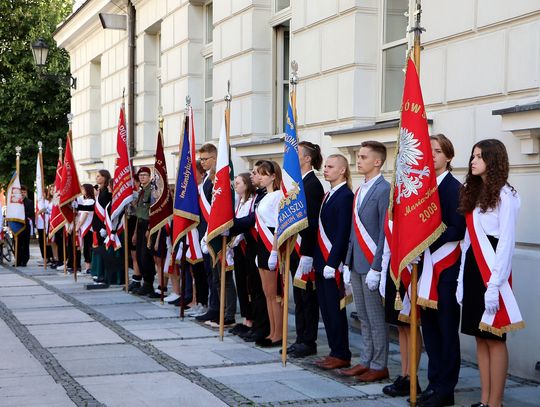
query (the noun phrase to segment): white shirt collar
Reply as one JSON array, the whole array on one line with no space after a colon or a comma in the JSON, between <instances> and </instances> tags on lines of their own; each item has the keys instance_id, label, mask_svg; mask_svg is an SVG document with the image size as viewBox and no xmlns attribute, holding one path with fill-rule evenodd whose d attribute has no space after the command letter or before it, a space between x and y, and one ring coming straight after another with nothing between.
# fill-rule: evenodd
<instances>
[{"instance_id":1,"label":"white shirt collar","mask_svg":"<svg viewBox=\"0 0 540 407\"><path fill-rule=\"evenodd\" d=\"M438 177L437 175L436 182L437 180L437 185L441 185L440 184L445 177L449 172L447 169L446 171L441 174Z\"/></svg>"},{"instance_id":2,"label":"white shirt collar","mask_svg":"<svg viewBox=\"0 0 540 407\"><path fill-rule=\"evenodd\" d=\"M336 191L341 187L347 183L348 182L344 181L343 182L337 185L332 188L331 187L330 194L330 195L334 193Z\"/></svg>"},{"instance_id":3,"label":"white shirt collar","mask_svg":"<svg viewBox=\"0 0 540 407\"><path fill-rule=\"evenodd\" d=\"M306 173L302 175L302 179L303 179L310 173L315 171L312 169L306 172Z\"/></svg>"},{"instance_id":4,"label":"white shirt collar","mask_svg":"<svg viewBox=\"0 0 540 407\"><path fill-rule=\"evenodd\" d=\"M360 187L369 189L376 181L382 174L379 173L379 174L368 181L364 182L365 183Z\"/></svg>"}]
</instances>

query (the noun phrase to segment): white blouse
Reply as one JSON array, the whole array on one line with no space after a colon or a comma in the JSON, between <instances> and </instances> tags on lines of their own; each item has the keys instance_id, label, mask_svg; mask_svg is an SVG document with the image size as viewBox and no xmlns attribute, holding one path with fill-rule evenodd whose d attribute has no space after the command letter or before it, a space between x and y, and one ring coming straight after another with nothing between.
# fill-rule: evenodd
<instances>
[{"instance_id":1,"label":"white blouse","mask_svg":"<svg viewBox=\"0 0 540 407\"><path fill-rule=\"evenodd\" d=\"M264 222L267 227L272 228L276 228L278 224L279 206L280 201L283 196L281 189L268 193L262 198L257 207L256 212L258 217Z\"/></svg>"},{"instance_id":2,"label":"white blouse","mask_svg":"<svg viewBox=\"0 0 540 407\"><path fill-rule=\"evenodd\" d=\"M509 186L505 185L501 190L499 203L494 209L489 209L483 214L478 206L475 210L483 230L486 235L499 238L495 252L495 259L494 267L490 281L496 285L499 286L507 280L511 272L512 259L515 243L515 233L518 213L520 206L520 198L517 192L513 192ZM466 253L471 243L468 227L461 247L462 251L462 256L460 276L462 276L465 260Z\"/></svg>"}]
</instances>

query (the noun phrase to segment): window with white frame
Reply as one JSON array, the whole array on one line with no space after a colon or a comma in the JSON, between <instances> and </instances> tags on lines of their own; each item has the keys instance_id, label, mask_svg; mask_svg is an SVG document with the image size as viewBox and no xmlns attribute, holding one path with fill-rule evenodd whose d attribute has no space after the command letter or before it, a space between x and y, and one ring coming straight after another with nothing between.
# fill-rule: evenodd
<instances>
[{"instance_id":1,"label":"window with white frame","mask_svg":"<svg viewBox=\"0 0 540 407\"><path fill-rule=\"evenodd\" d=\"M212 139L212 120L213 98L212 84L213 82L213 58L214 57L210 56L204 59L204 124L204 128L205 140L208 141Z\"/></svg>"},{"instance_id":2,"label":"window with white frame","mask_svg":"<svg viewBox=\"0 0 540 407\"><path fill-rule=\"evenodd\" d=\"M289 95L289 73L290 61L289 50L290 38L289 21L276 27L275 28L275 47L274 60L275 74L274 109L275 114L274 127L274 133L279 134L285 132Z\"/></svg>"},{"instance_id":3,"label":"window with white frame","mask_svg":"<svg viewBox=\"0 0 540 407\"><path fill-rule=\"evenodd\" d=\"M213 21L213 4L214 3L210 2L204 5L204 18L205 44L209 44L213 42L213 28L214 30Z\"/></svg>"},{"instance_id":4,"label":"window with white frame","mask_svg":"<svg viewBox=\"0 0 540 407\"><path fill-rule=\"evenodd\" d=\"M399 111L403 89L404 81L404 73L403 71L407 49L407 18L405 14L408 10L409 0L382 0L382 58L381 62L382 70L382 84L380 102L380 113L385 113Z\"/></svg>"},{"instance_id":5,"label":"window with white frame","mask_svg":"<svg viewBox=\"0 0 540 407\"><path fill-rule=\"evenodd\" d=\"M286 8L290 7L290 0L274 0L274 12L276 12L276 13Z\"/></svg>"}]
</instances>

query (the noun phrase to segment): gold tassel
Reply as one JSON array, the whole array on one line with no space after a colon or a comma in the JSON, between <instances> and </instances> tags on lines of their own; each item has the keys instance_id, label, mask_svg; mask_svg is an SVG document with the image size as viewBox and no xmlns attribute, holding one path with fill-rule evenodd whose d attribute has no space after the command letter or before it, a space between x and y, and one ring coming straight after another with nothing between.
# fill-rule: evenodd
<instances>
[{"instance_id":1,"label":"gold tassel","mask_svg":"<svg viewBox=\"0 0 540 407\"><path fill-rule=\"evenodd\" d=\"M401 311L403 308L403 304L398 290L396 293L396 296L394 305L394 309L397 310Z\"/></svg>"}]
</instances>

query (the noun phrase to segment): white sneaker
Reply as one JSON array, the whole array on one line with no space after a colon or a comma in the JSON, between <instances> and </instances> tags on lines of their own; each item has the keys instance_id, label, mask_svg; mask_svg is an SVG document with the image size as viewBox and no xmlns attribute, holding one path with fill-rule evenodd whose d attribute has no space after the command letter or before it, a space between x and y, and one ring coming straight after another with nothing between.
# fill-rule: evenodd
<instances>
[{"instance_id":1,"label":"white sneaker","mask_svg":"<svg viewBox=\"0 0 540 407\"><path fill-rule=\"evenodd\" d=\"M190 316L194 316L199 314L201 310L201 306L202 305L198 304L193 307L187 310L186 309L185 315Z\"/></svg>"},{"instance_id":2,"label":"white sneaker","mask_svg":"<svg viewBox=\"0 0 540 407\"><path fill-rule=\"evenodd\" d=\"M60 266L59 264L56 268L56 270L61 271L65 270L64 269L64 265L62 263Z\"/></svg>"},{"instance_id":3,"label":"white sneaker","mask_svg":"<svg viewBox=\"0 0 540 407\"><path fill-rule=\"evenodd\" d=\"M203 304L198 304L199 306L199 311L193 315L194 317L198 316L203 315L208 311L208 308L202 305Z\"/></svg>"},{"instance_id":4,"label":"white sneaker","mask_svg":"<svg viewBox=\"0 0 540 407\"><path fill-rule=\"evenodd\" d=\"M164 299L165 302L174 301L181 297L177 294L173 292L166 297Z\"/></svg>"}]
</instances>

